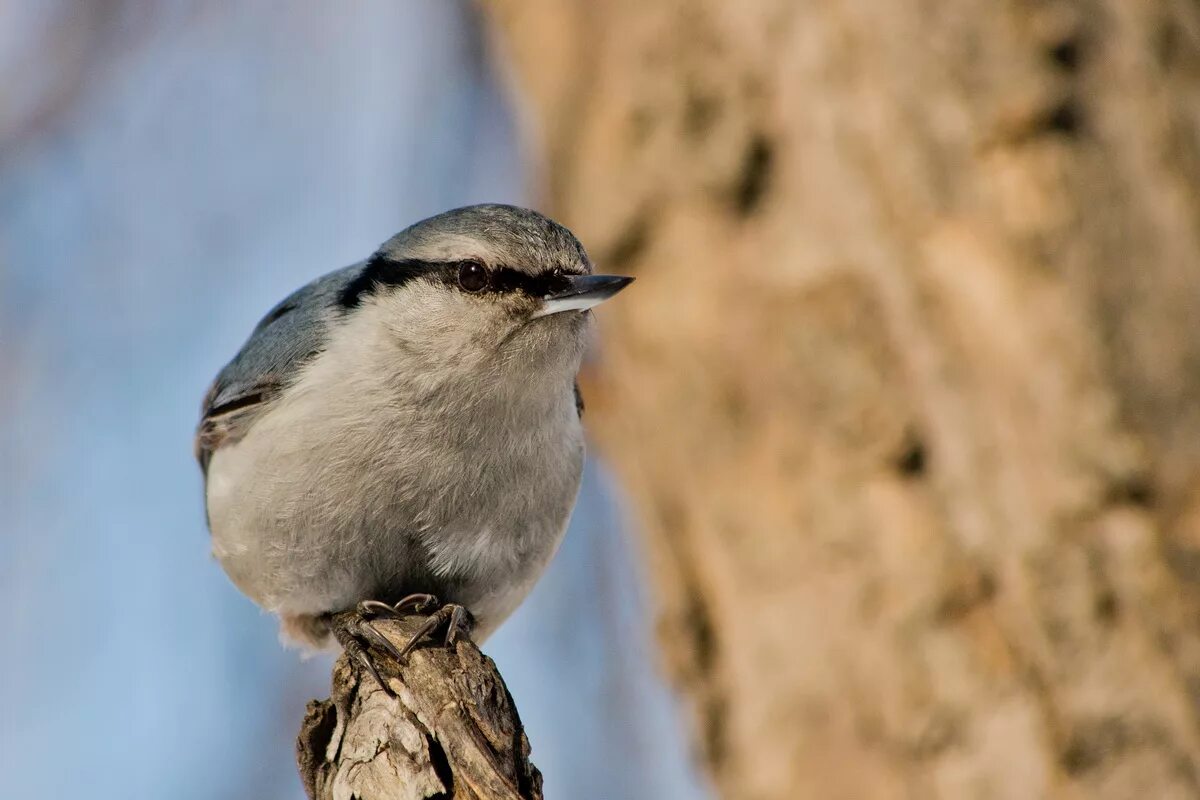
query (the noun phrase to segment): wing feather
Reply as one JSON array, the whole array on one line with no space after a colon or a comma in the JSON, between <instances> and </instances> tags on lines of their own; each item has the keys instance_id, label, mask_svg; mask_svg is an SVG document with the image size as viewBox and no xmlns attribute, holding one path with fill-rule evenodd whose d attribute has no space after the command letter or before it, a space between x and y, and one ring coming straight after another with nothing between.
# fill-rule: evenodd
<instances>
[{"instance_id":1,"label":"wing feather","mask_svg":"<svg viewBox=\"0 0 1200 800\"><path fill-rule=\"evenodd\" d=\"M316 279L287 297L264 316L233 360L217 375L202 404L201 418L194 440L194 453L205 475L214 452L222 446L240 440L259 416L297 375L301 367L322 350L330 327L341 317L339 298L343 290L362 273L365 261Z\"/></svg>"}]
</instances>

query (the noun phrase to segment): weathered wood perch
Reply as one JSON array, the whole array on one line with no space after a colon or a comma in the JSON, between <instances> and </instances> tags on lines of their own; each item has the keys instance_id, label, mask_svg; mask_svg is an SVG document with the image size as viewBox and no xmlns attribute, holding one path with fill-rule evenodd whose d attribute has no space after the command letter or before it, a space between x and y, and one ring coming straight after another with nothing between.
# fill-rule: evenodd
<instances>
[{"instance_id":1,"label":"weathered wood perch","mask_svg":"<svg viewBox=\"0 0 1200 800\"><path fill-rule=\"evenodd\" d=\"M376 649L369 654L396 696L391 698L361 666L343 654L334 665L330 699L310 702L297 742L297 760L303 784L311 800L425 800L541 800L542 776L529 760L530 747L511 696L491 659L483 655L473 643L461 640L451 649L433 641L413 652L403 666ZM420 623L420 617L396 621L376 621L376 628L398 646L402 646Z\"/></svg>"}]
</instances>

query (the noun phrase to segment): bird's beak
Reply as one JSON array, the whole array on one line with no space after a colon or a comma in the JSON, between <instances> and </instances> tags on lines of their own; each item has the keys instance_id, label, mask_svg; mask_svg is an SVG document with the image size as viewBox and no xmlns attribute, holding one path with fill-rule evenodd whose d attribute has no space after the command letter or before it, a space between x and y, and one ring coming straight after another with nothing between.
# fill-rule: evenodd
<instances>
[{"instance_id":1,"label":"bird's beak","mask_svg":"<svg viewBox=\"0 0 1200 800\"><path fill-rule=\"evenodd\" d=\"M610 298L633 281L632 277L609 275L575 275L569 277L569 286L562 290L542 297L542 307L531 316L537 318L568 311L580 311L589 309Z\"/></svg>"}]
</instances>

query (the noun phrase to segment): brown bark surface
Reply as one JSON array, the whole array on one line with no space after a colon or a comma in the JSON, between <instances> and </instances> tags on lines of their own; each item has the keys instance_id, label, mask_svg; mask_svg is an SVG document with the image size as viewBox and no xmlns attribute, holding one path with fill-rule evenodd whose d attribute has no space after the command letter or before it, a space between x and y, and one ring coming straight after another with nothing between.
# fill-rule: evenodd
<instances>
[{"instance_id":1,"label":"brown bark surface","mask_svg":"<svg viewBox=\"0 0 1200 800\"><path fill-rule=\"evenodd\" d=\"M637 275L638 283L602 311L602 358L586 391L589 425L639 510L668 670L694 710L698 749L723 798L1200 797L1200 5L1179 0L881 2L488 0L489 11L545 170L548 210L577 232L602 270Z\"/></svg>"},{"instance_id":2,"label":"brown bark surface","mask_svg":"<svg viewBox=\"0 0 1200 800\"><path fill-rule=\"evenodd\" d=\"M398 664L383 651L370 650L371 659L391 688L390 694L354 659L343 653L334 665L330 699L310 702L297 742L297 761L303 785L310 800L542 800L542 776L529 760L530 747L513 702L493 662L468 641L459 641L450 649L433 642L410 653L405 664ZM403 647L425 618L375 621L375 628L398 648Z\"/></svg>"}]
</instances>

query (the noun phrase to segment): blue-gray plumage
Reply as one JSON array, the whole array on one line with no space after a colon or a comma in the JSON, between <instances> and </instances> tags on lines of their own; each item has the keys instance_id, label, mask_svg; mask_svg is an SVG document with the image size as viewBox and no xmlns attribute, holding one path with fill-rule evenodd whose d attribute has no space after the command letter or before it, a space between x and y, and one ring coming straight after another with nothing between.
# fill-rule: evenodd
<instances>
[{"instance_id":1,"label":"blue-gray plumage","mask_svg":"<svg viewBox=\"0 0 1200 800\"><path fill-rule=\"evenodd\" d=\"M263 410L263 404L284 387L296 374L301 365L319 352L326 337L330 311L347 285L363 274L367 262L363 261L320 277L294 292L270 310L256 326L249 339L235 357L218 375L204 401L202 425L197 440L197 456L206 472L212 449L222 441L226 432L219 421L231 411L240 408Z\"/></svg>"},{"instance_id":2,"label":"blue-gray plumage","mask_svg":"<svg viewBox=\"0 0 1200 800\"><path fill-rule=\"evenodd\" d=\"M314 647L330 644L330 616L365 601L395 602L412 593L430 593L470 611L484 637L521 601L557 547L574 502L583 461L576 376L591 321L587 309L619 291L630 279L594 275L586 254L571 232L535 212L510 206L484 205L455 210L417 223L389 240L369 259L321 277L289 296L264 317L240 352L219 374L205 400L195 447L206 478L206 502L215 555L237 585L263 607L280 615L286 637Z\"/></svg>"}]
</instances>

